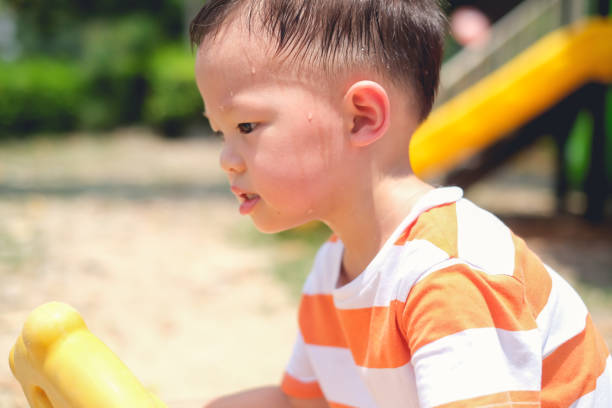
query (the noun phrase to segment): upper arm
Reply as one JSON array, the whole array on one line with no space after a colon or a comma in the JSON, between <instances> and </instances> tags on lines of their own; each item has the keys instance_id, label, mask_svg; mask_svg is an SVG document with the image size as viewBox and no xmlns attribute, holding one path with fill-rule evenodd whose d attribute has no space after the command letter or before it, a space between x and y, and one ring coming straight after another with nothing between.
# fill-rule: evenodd
<instances>
[{"instance_id":1,"label":"upper arm","mask_svg":"<svg viewBox=\"0 0 612 408\"><path fill-rule=\"evenodd\" d=\"M245 407L256 408L328 408L328 405L324 398L308 399L301 399L288 396L283 392L279 386L268 386L247 390L218 398L206 404L203 408L241 408Z\"/></svg>"},{"instance_id":2,"label":"upper arm","mask_svg":"<svg viewBox=\"0 0 612 408\"><path fill-rule=\"evenodd\" d=\"M329 406L327 402L324 398L308 399L299 399L291 397L288 397L290 404L292 408L328 408Z\"/></svg>"},{"instance_id":3,"label":"upper arm","mask_svg":"<svg viewBox=\"0 0 612 408\"><path fill-rule=\"evenodd\" d=\"M421 406L426 407L463 405L474 406L497 403L520 402L526 407L539 406L539 395L541 379L541 342L536 323L525 305L522 284L509 275L492 275L472 269L466 265L459 264L432 273L416 284L410 292L402 318L403 329L412 354L411 362L415 372L415 379Z\"/></svg>"}]
</instances>

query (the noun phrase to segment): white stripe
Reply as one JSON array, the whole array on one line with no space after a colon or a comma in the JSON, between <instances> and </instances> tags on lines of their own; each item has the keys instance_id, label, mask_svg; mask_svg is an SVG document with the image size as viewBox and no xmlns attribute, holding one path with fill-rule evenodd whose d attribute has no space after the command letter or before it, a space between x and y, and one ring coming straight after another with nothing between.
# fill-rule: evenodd
<instances>
[{"instance_id":1,"label":"white stripe","mask_svg":"<svg viewBox=\"0 0 612 408\"><path fill-rule=\"evenodd\" d=\"M432 264L439 263L448 259L448 254L426 240L420 240L408 243L404 246L396 246L389 248L385 263L377 266L380 270L374 273L362 274L346 286L333 292L335 306L340 309L347 309L368 308L373 306L388 307L394 299L402 302L406 300L408 293L422 272L430 268ZM364 282L368 277L370 281Z\"/></svg>"},{"instance_id":2,"label":"white stripe","mask_svg":"<svg viewBox=\"0 0 612 408\"><path fill-rule=\"evenodd\" d=\"M437 269L437 265L445 264L449 257L447 253L430 242L425 240L415 240L405 245L406 249L411 251L411 258L407 255L403 258L401 263L398 267L398 272L403 274L402 278L396 291L395 299L403 302L407 300L408 294L413 287L422 277L425 270L425 273L433 268Z\"/></svg>"},{"instance_id":3,"label":"white stripe","mask_svg":"<svg viewBox=\"0 0 612 408\"><path fill-rule=\"evenodd\" d=\"M342 257L343 245L339 241L335 242L325 242L318 251L316 255L312 269L303 287L303 294L309 295L324 294L331 294L332 290L335 288L340 270L340 265Z\"/></svg>"},{"instance_id":4,"label":"white stripe","mask_svg":"<svg viewBox=\"0 0 612 408\"><path fill-rule=\"evenodd\" d=\"M343 348L324 346L318 346L306 344L306 349L309 356L320 385L326 399L329 401L361 408L376 408L377 406L367 388L359 373L359 369L354 362L351 352L347 349Z\"/></svg>"},{"instance_id":5,"label":"white stripe","mask_svg":"<svg viewBox=\"0 0 612 408\"><path fill-rule=\"evenodd\" d=\"M419 408L414 373L413 365L409 363L401 367L378 369L361 367L360 369L365 382L369 388L376 402L378 407L391 408Z\"/></svg>"},{"instance_id":6,"label":"white stripe","mask_svg":"<svg viewBox=\"0 0 612 408\"><path fill-rule=\"evenodd\" d=\"M421 281L433 273L457 265L466 265L469 267L473 267L466 263L463 259L452 258L437 264L432 267L424 272L419 278L415 284Z\"/></svg>"},{"instance_id":7,"label":"white stripe","mask_svg":"<svg viewBox=\"0 0 612 408\"><path fill-rule=\"evenodd\" d=\"M535 391L540 390L541 368L539 333L537 329L526 331L509 331L493 328L470 329L444 337L417 350L413 356L412 363L415 367L416 381L421 407L430 407L485 395L510 391Z\"/></svg>"},{"instance_id":8,"label":"white stripe","mask_svg":"<svg viewBox=\"0 0 612 408\"><path fill-rule=\"evenodd\" d=\"M286 368L286 372L293 377L298 380L306 383L316 381L316 378L307 354L306 355L305 344L301 333L298 329L298 335L294 345L293 351Z\"/></svg>"},{"instance_id":9,"label":"white stripe","mask_svg":"<svg viewBox=\"0 0 612 408\"><path fill-rule=\"evenodd\" d=\"M329 241L323 244L316 256L312 270L305 284L303 291L306 294L329 294L336 286L344 245L339 239L336 243ZM411 210L408 216L404 218L385 243L384 247L392 247L399 237L410 224L422 213L434 207L459 200L463 193L461 189L457 187L446 187L432 190L419 200ZM380 252L376 257L375 261L381 258L387 258L387 254L383 257L378 256Z\"/></svg>"},{"instance_id":10,"label":"white stripe","mask_svg":"<svg viewBox=\"0 0 612 408\"><path fill-rule=\"evenodd\" d=\"M446 187L432 190L420 199L414 206L409 213L386 241L383 247L364 271L354 280L340 289L336 289L344 247L342 241L324 243L317 253L313 267L307 279L302 292L307 295L326 294L334 293L335 299L341 303L343 308L356 308L376 306L388 306L391 300L396 299L382 292L379 297L375 289L365 301L358 304L342 303L344 299L355 297L354 288L361 297L361 287L369 287L372 280L378 279L379 272L393 270L393 265L413 255L414 249L403 252L406 246L395 246L394 244L408 226L422 213L434 207L455 202L462 198L463 192L459 187ZM422 267L421 271L430 268L433 263L442 261L449 256L440 257L439 252L444 252L430 244L437 254L428 259L425 253L419 255L418 262ZM410 263L406 263L416 275L420 272L413 264L416 259L410 259ZM405 270L394 269L405 277L409 275ZM398 260L396 254L397 250L401 255Z\"/></svg>"},{"instance_id":11,"label":"white stripe","mask_svg":"<svg viewBox=\"0 0 612 408\"><path fill-rule=\"evenodd\" d=\"M598 378L596 382L596 389L580 398L573 403L570 408L587 408L612 407L612 371L611 367L612 363L612 357L608 356L606 363L606 367L603 373Z\"/></svg>"},{"instance_id":12,"label":"white stripe","mask_svg":"<svg viewBox=\"0 0 612 408\"><path fill-rule=\"evenodd\" d=\"M464 260L489 274L502 274L512 276L514 272L515 250L510 230L494 215L478 207L465 198L457 202L458 257Z\"/></svg>"},{"instance_id":13,"label":"white stripe","mask_svg":"<svg viewBox=\"0 0 612 408\"><path fill-rule=\"evenodd\" d=\"M552 283L551 290L546 304L536 319L537 324L542 334L542 351L543 357L547 356L556 350L558 347L584 330L586 323L586 319L588 312L586 307L578 295L574 290L564 279L548 266L546 268L551 277Z\"/></svg>"}]
</instances>

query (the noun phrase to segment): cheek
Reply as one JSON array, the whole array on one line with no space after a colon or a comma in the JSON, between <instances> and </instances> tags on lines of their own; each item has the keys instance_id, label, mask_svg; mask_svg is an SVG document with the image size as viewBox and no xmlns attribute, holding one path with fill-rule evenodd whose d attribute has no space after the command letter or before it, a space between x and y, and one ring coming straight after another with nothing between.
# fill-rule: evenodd
<instances>
[{"instance_id":1,"label":"cheek","mask_svg":"<svg viewBox=\"0 0 612 408\"><path fill-rule=\"evenodd\" d=\"M292 201L298 199L308 201L315 200L325 188L330 170L331 162L328 158L326 152L317 144L305 143L307 144L288 144L284 146L278 146L274 149L266 150L266 153L257 155L254 164L258 171L251 176L256 177L255 183L262 193L278 201Z\"/></svg>"}]
</instances>

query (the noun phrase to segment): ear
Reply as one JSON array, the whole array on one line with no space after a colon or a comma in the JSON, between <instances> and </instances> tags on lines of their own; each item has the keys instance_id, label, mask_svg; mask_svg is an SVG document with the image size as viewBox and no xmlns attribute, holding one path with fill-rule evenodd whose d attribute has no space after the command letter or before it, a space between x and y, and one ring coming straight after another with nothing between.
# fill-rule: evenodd
<instances>
[{"instance_id":1,"label":"ear","mask_svg":"<svg viewBox=\"0 0 612 408\"><path fill-rule=\"evenodd\" d=\"M390 124L390 104L388 95L384 88L376 82L364 80L354 83L344 95L343 106L343 110L345 121L345 127L349 134L351 144L357 147L367 146L379 139L385 134Z\"/></svg>"}]
</instances>

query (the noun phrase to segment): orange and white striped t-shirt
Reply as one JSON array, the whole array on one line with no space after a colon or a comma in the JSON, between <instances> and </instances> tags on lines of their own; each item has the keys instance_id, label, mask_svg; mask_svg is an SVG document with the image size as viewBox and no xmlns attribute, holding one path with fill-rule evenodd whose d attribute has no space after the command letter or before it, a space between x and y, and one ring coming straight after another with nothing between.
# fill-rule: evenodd
<instances>
[{"instance_id":1,"label":"orange and white striped t-shirt","mask_svg":"<svg viewBox=\"0 0 612 408\"><path fill-rule=\"evenodd\" d=\"M555 272L544 264L496 217L463 198L461 188L451 187L434 190L422 198L364 271L347 285L336 289L343 251L342 241L331 239L321 247L304 288L299 313L299 334L281 386L287 394L299 398L325 397L331 407L497 407L612 407L612 361L605 343L595 328L584 304L571 287Z\"/></svg>"}]
</instances>

